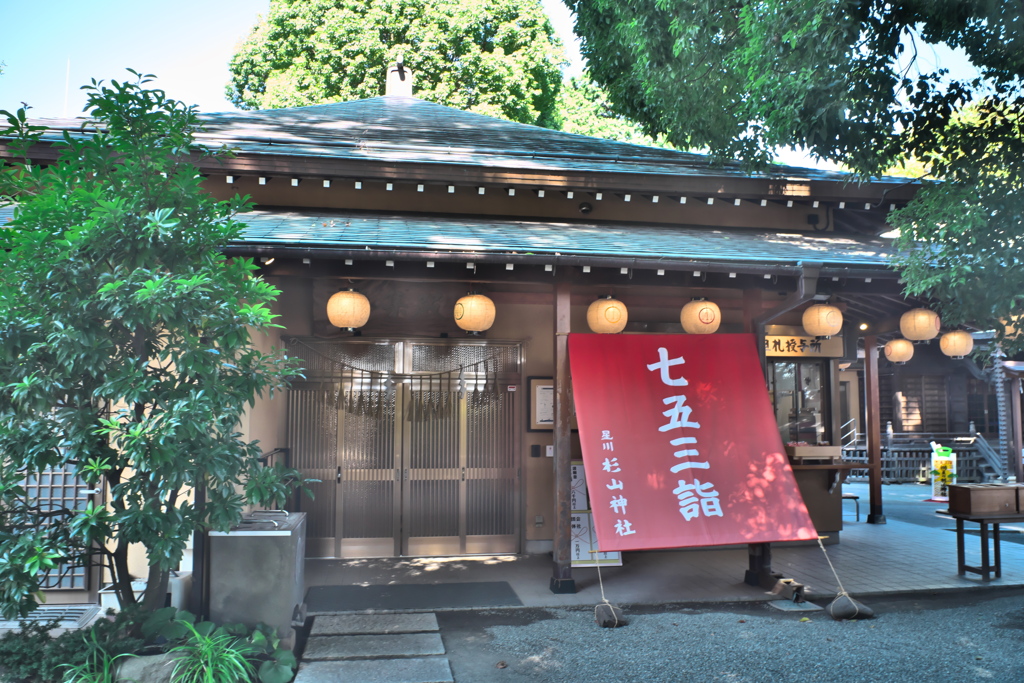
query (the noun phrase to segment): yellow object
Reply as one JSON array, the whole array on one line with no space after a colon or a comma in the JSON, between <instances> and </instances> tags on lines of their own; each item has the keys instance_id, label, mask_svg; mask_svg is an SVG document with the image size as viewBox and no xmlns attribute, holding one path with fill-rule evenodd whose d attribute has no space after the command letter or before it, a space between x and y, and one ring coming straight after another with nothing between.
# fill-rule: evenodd
<instances>
[{"instance_id":1,"label":"yellow object","mask_svg":"<svg viewBox=\"0 0 1024 683\"><path fill-rule=\"evenodd\" d=\"M974 342L972 337L968 332L961 330L957 330L943 334L940 340L940 348L943 354L955 358L961 358L967 355L973 350Z\"/></svg>"},{"instance_id":2,"label":"yellow object","mask_svg":"<svg viewBox=\"0 0 1024 683\"><path fill-rule=\"evenodd\" d=\"M368 320L371 308L367 297L360 293L353 290L343 290L332 295L327 304L327 313L329 321L336 327L352 329L362 327Z\"/></svg>"},{"instance_id":3,"label":"yellow object","mask_svg":"<svg viewBox=\"0 0 1024 683\"><path fill-rule=\"evenodd\" d=\"M704 300L693 300L684 305L681 311L680 318L683 329L689 334L712 334L718 330L721 322L721 312L719 306L712 302Z\"/></svg>"},{"instance_id":4,"label":"yellow object","mask_svg":"<svg viewBox=\"0 0 1024 683\"><path fill-rule=\"evenodd\" d=\"M827 304L813 304L804 311L802 318L802 322L804 329L809 335L817 337L830 337L840 332L843 322L843 316L841 311L838 307Z\"/></svg>"},{"instance_id":5,"label":"yellow object","mask_svg":"<svg viewBox=\"0 0 1024 683\"><path fill-rule=\"evenodd\" d=\"M894 363L904 363L910 360L914 354L913 344L905 339L893 339L886 344L884 348L884 353L887 360Z\"/></svg>"},{"instance_id":6,"label":"yellow object","mask_svg":"<svg viewBox=\"0 0 1024 683\"><path fill-rule=\"evenodd\" d=\"M587 322L589 327L593 332L601 334L612 334L621 332L625 327L628 321L628 312L626 306L620 301L608 296L608 297L596 300L589 307L587 313Z\"/></svg>"},{"instance_id":7,"label":"yellow object","mask_svg":"<svg viewBox=\"0 0 1024 683\"><path fill-rule=\"evenodd\" d=\"M935 312L925 308L918 308L906 312L901 316L900 323L901 332L907 340L916 341L921 341L933 339L938 335L941 325L940 317Z\"/></svg>"},{"instance_id":8,"label":"yellow object","mask_svg":"<svg viewBox=\"0 0 1024 683\"><path fill-rule=\"evenodd\" d=\"M454 308L454 318L456 323L461 329L472 332L480 332L485 331L493 325L496 314L495 305L491 299L481 294L470 294L459 299Z\"/></svg>"}]
</instances>

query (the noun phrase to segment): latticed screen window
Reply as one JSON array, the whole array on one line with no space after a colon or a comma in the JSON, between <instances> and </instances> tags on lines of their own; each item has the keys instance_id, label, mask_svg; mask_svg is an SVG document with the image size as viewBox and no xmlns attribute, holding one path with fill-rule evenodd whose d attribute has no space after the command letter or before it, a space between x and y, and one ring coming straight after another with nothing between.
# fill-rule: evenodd
<instances>
[{"instance_id":1,"label":"latticed screen window","mask_svg":"<svg viewBox=\"0 0 1024 683\"><path fill-rule=\"evenodd\" d=\"M37 502L43 511L65 508L72 509L83 506L89 499L88 487L76 474L74 470L70 469L49 469L37 475L30 476L25 482L26 492L29 500ZM67 568L62 566L59 570L48 572L42 584L44 589L84 590L88 588L88 569L84 567Z\"/></svg>"}]
</instances>

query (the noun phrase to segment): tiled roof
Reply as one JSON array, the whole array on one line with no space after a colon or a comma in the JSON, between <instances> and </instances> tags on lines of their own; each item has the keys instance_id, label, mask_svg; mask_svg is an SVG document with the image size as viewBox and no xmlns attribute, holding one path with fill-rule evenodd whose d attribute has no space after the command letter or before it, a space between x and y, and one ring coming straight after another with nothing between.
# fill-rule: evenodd
<instances>
[{"instance_id":1,"label":"tiled roof","mask_svg":"<svg viewBox=\"0 0 1024 683\"><path fill-rule=\"evenodd\" d=\"M427 252L593 257L675 261L789 266L804 262L821 262L825 267L888 270L892 251L890 240L848 234L824 233L789 233L690 225L592 224L422 216L381 215L362 212L260 209L238 216L246 225L242 237L232 246L245 252L246 247L316 248L343 251L362 251ZM13 208L0 206L0 226L12 218Z\"/></svg>"},{"instance_id":2,"label":"tiled roof","mask_svg":"<svg viewBox=\"0 0 1024 683\"><path fill-rule=\"evenodd\" d=\"M834 266L887 267L892 252L888 240L833 233L784 233L704 226L685 226L590 224L446 217L383 215L353 212L272 210L262 209L239 216L247 225L242 240L245 245L271 245L330 248L344 250L442 251L484 253L549 254L589 256L608 256L650 259L778 264L794 264L800 261L815 261Z\"/></svg>"},{"instance_id":3,"label":"tiled roof","mask_svg":"<svg viewBox=\"0 0 1024 683\"><path fill-rule=\"evenodd\" d=\"M713 168L705 155L612 141L502 120L409 97L392 96L286 109L213 113L201 115L206 130L196 138L205 144L226 144L242 154L358 160L379 162L440 164L546 172L622 173L743 178L768 176L748 173L736 162ZM846 174L815 169L775 166L769 177L801 180L846 181ZM35 121L56 131L80 129L82 119L56 119ZM907 179L887 178L875 182L883 184L904 184Z\"/></svg>"}]
</instances>

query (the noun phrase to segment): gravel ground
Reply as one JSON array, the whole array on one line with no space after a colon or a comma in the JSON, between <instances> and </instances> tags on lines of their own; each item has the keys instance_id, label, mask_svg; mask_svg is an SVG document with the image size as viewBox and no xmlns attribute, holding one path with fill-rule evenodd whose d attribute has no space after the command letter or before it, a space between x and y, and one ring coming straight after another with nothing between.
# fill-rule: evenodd
<instances>
[{"instance_id":1,"label":"gravel ground","mask_svg":"<svg viewBox=\"0 0 1024 683\"><path fill-rule=\"evenodd\" d=\"M837 623L822 612L780 612L764 604L626 608L629 625L618 629L600 629L593 621L592 610L528 610L438 614L456 682L461 683L537 682L582 683L614 681L670 682L723 681L750 683L812 680L871 682L921 680L942 682L977 681L1024 681L1024 590L967 595L955 594L864 600L877 613L876 619Z\"/></svg>"}]
</instances>

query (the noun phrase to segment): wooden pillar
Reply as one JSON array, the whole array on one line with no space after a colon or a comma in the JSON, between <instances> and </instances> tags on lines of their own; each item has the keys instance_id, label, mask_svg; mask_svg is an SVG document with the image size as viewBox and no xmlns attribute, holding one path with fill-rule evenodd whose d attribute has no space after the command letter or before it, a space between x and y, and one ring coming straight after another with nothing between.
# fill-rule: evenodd
<instances>
[{"instance_id":1,"label":"wooden pillar","mask_svg":"<svg viewBox=\"0 0 1024 683\"><path fill-rule=\"evenodd\" d=\"M1011 460L1009 464L1008 473L1014 475L1018 483L1024 483L1024 463L1021 456L1022 444L1022 429L1021 396L1022 383L1021 378L1015 376L1010 385L1010 409L1012 423Z\"/></svg>"},{"instance_id":2,"label":"wooden pillar","mask_svg":"<svg viewBox=\"0 0 1024 683\"><path fill-rule=\"evenodd\" d=\"M744 332L754 334L757 345L759 359L766 382L767 380L767 360L765 350L765 333L766 325L761 319L763 308L761 290L745 289L743 293L742 306L743 328ZM766 543L748 544L748 569L745 573L744 582L749 585L764 587L768 589L774 587L775 579L772 574L771 559L771 543Z\"/></svg>"},{"instance_id":3,"label":"wooden pillar","mask_svg":"<svg viewBox=\"0 0 1024 683\"><path fill-rule=\"evenodd\" d=\"M881 429L880 396L878 370L878 351L877 340L874 335L864 336L865 360L865 386L867 410L865 431L866 431L869 480L869 511L866 522L874 524L886 524L886 519L883 513L881 481Z\"/></svg>"},{"instance_id":4,"label":"wooden pillar","mask_svg":"<svg viewBox=\"0 0 1024 683\"><path fill-rule=\"evenodd\" d=\"M555 289L554 324L555 333L554 346L555 370L554 374L555 396L555 419L553 432L554 452L554 495L553 572L549 589L554 593L576 593L576 588L571 567L571 445L570 400L570 378L568 352L568 335L570 331L570 285L566 282L558 282Z\"/></svg>"}]
</instances>

